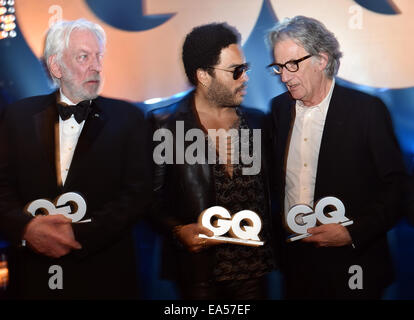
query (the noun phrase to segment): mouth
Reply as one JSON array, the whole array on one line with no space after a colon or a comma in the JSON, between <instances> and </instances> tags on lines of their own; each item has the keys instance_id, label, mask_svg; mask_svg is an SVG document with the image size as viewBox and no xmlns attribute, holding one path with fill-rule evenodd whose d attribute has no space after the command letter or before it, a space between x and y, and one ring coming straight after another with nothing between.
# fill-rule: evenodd
<instances>
[{"instance_id":1,"label":"mouth","mask_svg":"<svg viewBox=\"0 0 414 320\"><path fill-rule=\"evenodd\" d=\"M287 84L287 88L290 90L292 90L296 89L299 85L300 84Z\"/></svg>"},{"instance_id":2,"label":"mouth","mask_svg":"<svg viewBox=\"0 0 414 320\"><path fill-rule=\"evenodd\" d=\"M236 89L236 93L240 93L242 95L246 95L247 93L247 89L246 91L247 86L245 85L242 86Z\"/></svg>"},{"instance_id":3,"label":"mouth","mask_svg":"<svg viewBox=\"0 0 414 320\"><path fill-rule=\"evenodd\" d=\"M99 85L100 81L100 79L90 79L88 80L87 81L86 79L85 84L90 85Z\"/></svg>"}]
</instances>

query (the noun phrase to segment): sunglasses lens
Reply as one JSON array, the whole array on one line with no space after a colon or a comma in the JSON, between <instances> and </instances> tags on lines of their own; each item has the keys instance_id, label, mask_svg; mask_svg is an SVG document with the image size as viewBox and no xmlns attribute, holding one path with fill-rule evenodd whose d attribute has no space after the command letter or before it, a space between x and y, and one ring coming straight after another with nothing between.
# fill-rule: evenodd
<instances>
[{"instance_id":1,"label":"sunglasses lens","mask_svg":"<svg viewBox=\"0 0 414 320\"><path fill-rule=\"evenodd\" d=\"M244 65L241 65L235 68L233 74L233 79L236 80L240 78L243 73L244 72L248 70L249 68L247 64L242 64Z\"/></svg>"}]
</instances>

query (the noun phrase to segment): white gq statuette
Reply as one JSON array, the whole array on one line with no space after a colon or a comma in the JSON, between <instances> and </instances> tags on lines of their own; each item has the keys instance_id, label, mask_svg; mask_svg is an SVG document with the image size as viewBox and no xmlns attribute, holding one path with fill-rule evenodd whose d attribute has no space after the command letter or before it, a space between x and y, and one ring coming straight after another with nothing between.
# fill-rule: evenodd
<instances>
[{"instance_id":1,"label":"white gq statuette","mask_svg":"<svg viewBox=\"0 0 414 320\"><path fill-rule=\"evenodd\" d=\"M68 218L72 220L72 223L82 223L91 222L91 219L82 220L86 213L87 207L86 202L83 197L79 194L74 192L69 192L59 196L52 202L46 199L41 199L35 200L31 202L26 206L25 211L30 214L34 216L38 210L41 210L44 215L54 215L61 214ZM76 208L72 213L71 206L67 204L70 203ZM25 244L25 239L22 242L23 247Z\"/></svg>"},{"instance_id":2,"label":"white gq statuette","mask_svg":"<svg viewBox=\"0 0 414 320\"><path fill-rule=\"evenodd\" d=\"M344 226L353 224L353 221L348 219L345 215L345 206L340 199L333 197L326 197L319 200L316 204L314 210L310 206L301 204L293 206L289 211L286 218L286 223L291 232L295 233L297 236L289 237L287 241L291 242L305 238L310 236L311 234L307 233L308 229L316 226L317 221L321 224L325 224L338 223ZM326 206L335 207L335 209L327 213L329 216L325 215L324 210Z\"/></svg>"},{"instance_id":3,"label":"white gq statuette","mask_svg":"<svg viewBox=\"0 0 414 320\"><path fill-rule=\"evenodd\" d=\"M262 223L260 217L254 212L249 210L245 210L238 212L232 216L226 209L220 206L214 206L203 211L199 218L199 222L205 227L213 232L215 236L209 237L203 234L199 234L200 238L212 239L217 240L239 244L248 245L259 246L264 244L257 235L261 232ZM219 217L213 227L211 220L214 216ZM240 223L244 220L248 221L248 225L241 227ZM228 232L229 230L232 237L223 237L222 235Z\"/></svg>"}]
</instances>

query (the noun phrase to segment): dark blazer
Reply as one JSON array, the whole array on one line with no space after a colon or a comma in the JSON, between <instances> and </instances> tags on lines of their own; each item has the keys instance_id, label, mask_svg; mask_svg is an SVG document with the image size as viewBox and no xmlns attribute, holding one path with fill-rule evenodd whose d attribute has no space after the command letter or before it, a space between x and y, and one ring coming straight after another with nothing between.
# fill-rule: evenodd
<instances>
[{"instance_id":1,"label":"dark blazer","mask_svg":"<svg viewBox=\"0 0 414 320\"><path fill-rule=\"evenodd\" d=\"M87 299L112 298L132 298L137 296L134 251L131 232L132 226L148 205L151 198L151 185L149 132L143 115L135 106L121 101L99 97L93 101L91 113L85 123L76 148L64 187L57 185L55 158L55 123L59 122L56 105L56 93L48 95L28 98L17 102L7 107L2 116L0 127L0 231L11 243L13 251L10 261L11 284L12 292L19 298L64 298ZM87 212L84 219L92 218L92 223L72 224L76 239L82 244L83 248L59 259L51 259L37 254L26 247L19 247L24 228L33 217L24 213L23 208L27 203L40 198L53 199L62 194L71 191L81 193L87 202ZM48 272L51 265L60 265L63 270L63 290L50 290L48 284L50 276Z\"/></svg>"},{"instance_id":2,"label":"dark blazer","mask_svg":"<svg viewBox=\"0 0 414 320\"><path fill-rule=\"evenodd\" d=\"M311 244L297 242L286 244L285 270L287 275L287 287L294 291L305 293L317 288L305 288L307 278L319 278L320 287L325 287L327 296L346 296L349 292L348 281L350 277L349 266L360 265L364 273L365 288L384 287L392 281L392 267L386 234L394 225L400 217L401 186L406 177L405 168L397 141L394 134L391 120L387 109L380 99L336 84L333 93L327 115L320 148L317 171L314 197L315 201L327 196L335 196L345 204L347 218L354 220L354 224L347 227L355 247L348 246L342 247L318 248ZM281 217L283 217L283 203L285 187L285 172L289 139L295 115L295 101L287 92L271 100L271 111L274 133L273 147L274 151L273 175L275 188L280 193Z\"/></svg>"},{"instance_id":3,"label":"dark blazer","mask_svg":"<svg viewBox=\"0 0 414 320\"><path fill-rule=\"evenodd\" d=\"M154 189L157 194L158 203L157 214L152 215L153 223L166 234L163 247L162 270L162 276L168 279L178 279L182 281L206 281L211 279L215 258L213 247L194 254L179 246L172 236L174 226L196 223L201 212L206 209L217 204L213 166L206 161L205 164L169 164L157 166L155 170ZM194 128L201 128L193 107L193 94L190 94L182 100L169 106L153 110L148 115L154 129L163 128L171 130L175 139L177 135L176 128L176 121L184 121L184 132ZM251 129L257 129L262 128L262 156L261 171L266 192L266 207L265 214L269 214L270 203L268 189L267 163L264 159L266 151L265 147L269 145L264 142L268 139L264 114L258 110L242 107L238 109L244 114ZM194 142L186 141L183 148L186 148ZM175 151L175 140L173 142Z\"/></svg>"}]
</instances>

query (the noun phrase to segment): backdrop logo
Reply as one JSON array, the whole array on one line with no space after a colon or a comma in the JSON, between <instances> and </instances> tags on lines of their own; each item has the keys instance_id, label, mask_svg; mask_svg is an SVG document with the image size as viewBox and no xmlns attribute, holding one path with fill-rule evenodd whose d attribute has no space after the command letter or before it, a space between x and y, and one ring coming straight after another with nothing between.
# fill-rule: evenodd
<instances>
[{"instance_id":1,"label":"backdrop logo","mask_svg":"<svg viewBox=\"0 0 414 320\"><path fill-rule=\"evenodd\" d=\"M262 223L260 217L254 212L249 210L245 210L238 212L232 216L226 209L220 206L215 206L207 209L202 212L199 218L199 222L205 227L213 232L215 236L209 237L203 234L199 234L199 237L208 239L212 239L239 244L259 246L264 244L258 236L261 230ZM230 233L231 237L222 237L228 232ZM219 217L213 224L212 221L213 217ZM247 222L247 225L241 226L242 221Z\"/></svg>"}]
</instances>

